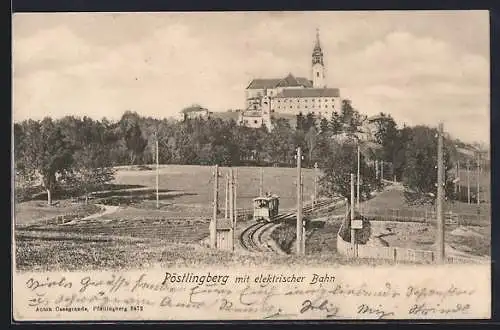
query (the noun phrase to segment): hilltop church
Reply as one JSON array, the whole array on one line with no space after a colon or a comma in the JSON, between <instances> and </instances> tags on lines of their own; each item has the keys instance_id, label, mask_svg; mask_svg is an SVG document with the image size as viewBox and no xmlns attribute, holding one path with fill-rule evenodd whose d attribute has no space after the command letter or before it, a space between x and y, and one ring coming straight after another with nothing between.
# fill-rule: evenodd
<instances>
[{"instance_id":1,"label":"hilltop church","mask_svg":"<svg viewBox=\"0 0 500 330\"><path fill-rule=\"evenodd\" d=\"M338 88L328 88L326 84L324 57L320 42L319 31L317 30L315 43L312 54L311 80L303 77L296 77L290 73L285 78L271 79L267 78L263 79L253 79L245 90L245 95L246 103L245 110L241 112L238 121L240 125L257 128L264 125L271 129L271 118L273 114L281 114L296 115L300 113L305 115L311 113L315 115L319 118L330 118L333 111L340 110L341 105L340 92Z\"/></svg>"}]
</instances>

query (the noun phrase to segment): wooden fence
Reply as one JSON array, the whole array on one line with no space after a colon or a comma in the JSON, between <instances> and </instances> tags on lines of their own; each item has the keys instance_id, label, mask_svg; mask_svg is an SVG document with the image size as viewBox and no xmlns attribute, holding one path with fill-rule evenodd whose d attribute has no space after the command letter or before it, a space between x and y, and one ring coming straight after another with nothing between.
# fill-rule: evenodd
<instances>
[{"instance_id":1,"label":"wooden fence","mask_svg":"<svg viewBox=\"0 0 500 330\"><path fill-rule=\"evenodd\" d=\"M357 245L357 258L368 258L388 260L395 262L429 263L433 263L435 260L435 252L427 250L419 250L396 247L385 247L371 246L360 244ZM353 245L349 242L344 241L340 234L343 225L342 224L337 235L337 251L341 254L350 257L355 257L355 253ZM459 264L468 263L480 263L484 261L470 258L450 256L446 258L447 263L455 263Z\"/></svg>"},{"instance_id":2,"label":"wooden fence","mask_svg":"<svg viewBox=\"0 0 500 330\"><path fill-rule=\"evenodd\" d=\"M370 220L377 221L388 221L409 222L432 223L436 221L436 213L432 211L411 209L361 209L362 214ZM487 226L491 221L491 216L490 212L486 212L473 214L448 212L444 212L445 223L448 224L482 226Z\"/></svg>"}]
</instances>

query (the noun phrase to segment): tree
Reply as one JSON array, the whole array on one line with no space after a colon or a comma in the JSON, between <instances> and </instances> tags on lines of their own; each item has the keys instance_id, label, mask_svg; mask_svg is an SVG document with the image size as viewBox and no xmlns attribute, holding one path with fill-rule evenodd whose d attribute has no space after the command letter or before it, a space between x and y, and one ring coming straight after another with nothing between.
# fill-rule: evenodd
<instances>
[{"instance_id":1,"label":"tree","mask_svg":"<svg viewBox=\"0 0 500 330\"><path fill-rule=\"evenodd\" d=\"M357 170L357 146L356 141L352 140L342 143L332 143L329 152L320 160L319 164L324 173L319 182L324 194L331 197L340 196L347 198L349 204L351 195L350 186L351 188L350 174L356 174ZM366 164L365 158L361 153L360 162L360 172L362 180L360 186L360 199L368 198L371 192L377 186L373 169Z\"/></svg>"},{"instance_id":2,"label":"tree","mask_svg":"<svg viewBox=\"0 0 500 330\"><path fill-rule=\"evenodd\" d=\"M330 121L330 129L333 135L335 135L341 133L343 129L343 125L342 124L340 114L339 116L338 112L334 111L332 114Z\"/></svg>"},{"instance_id":3,"label":"tree","mask_svg":"<svg viewBox=\"0 0 500 330\"><path fill-rule=\"evenodd\" d=\"M314 164L313 159L313 154L317 145L318 139L318 135L317 131L314 126L308 130L305 136L306 149L307 149L308 156L307 161L310 167L312 164Z\"/></svg>"},{"instance_id":4,"label":"tree","mask_svg":"<svg viewBox=\"0 0 500 330\"><path fill-rule=\"evenodd\" d=\"M65 177L67 181L82 188L85 196L86 203L88 203L88 196L96 189L113 180L115 171L112 167L112 161L109 157L110 151L117 140L117 138L110 129L108 123L95 121L89 118L83 118L82 125L81 136L80 141L82 142L73 154L73 159L74 163L71 169Z\"/></svg>"},{"instance_id":5,"label":"tree","mask_svg":"<svg viewBox=\"0 0 500 330\"><path fill-rule=\"evenodd\" d=\"M306 124L307 126L306 119L303 115L302 112L298 112L300 113L296 115L296 130L305 130Z\"/></svg>"},{"instance_id":6,"label":"tree","mask_svg":"<svg viewBox=\"0 0 500 330\"><path fill-rule=\"evenodd\" d=\"M320 122L320 132L321 134L325 133L329 131L329 123L327 119L326 118L322 118Z\"/></svg>"},{"instance_id":7,"label":"tree","mask_svg":"<svg viewBox=\"0 0 500 330\"><path fill-rule=\"evenodd\" d=\"M429 202L434 203L437 192L437 130L426 126L415 126L411 130L405 154L406 159L403 176L403 182L405 186L410 191L405 196L409 202ZM453 196L453 191L452 177L448 173L452 168L452 164L450 160L450 147L444 147L445 183L445 191L447 196Z\"/></svg>"},{"instance_id":8,"label":"tree","mask_svg":"<svg viewBox=\"0 0 500 330\"><path fill-rule=\"evenodd\" d=\"M147 144L147 140L142 136L142 132L139 123L135 122L130 126L126 129L124 138L125 140L126 146L129 152L130 158L130 164L135 164L138 157L142 156L143 153Z\"/></svg>"},{"instance_id":9,"label":"tree","mask_svg":"<svg viewBox=\"0 0 500 330\"><path fill-rule=\"evenodd\" d=\"M57 185L57 175L63 175L72 167L72 150L61 131L61 128L57 125L49 118L44 118L40 125L40 131L39 141L42 143L36 143L32 148L34 158L32 164L41 176L43 185L47 193L47 201L48 205L52 205L52 193ZM35 125L33 132L37 131L37 124L31 123Z\"/></svg>"},{"instance_id":10,"label":"tree","mask_svg":"<svg viewBox=\"0 0 500 330\"><path fill-rule=\"evenodd\" d=\"M377 119L375 119L376 129L375 134L375 141L382 146L381 154L379 158L392 164L393 171L393 175L400 174L402 170L401 167L403 164L404 159L400 150L404 147L399 139L401 138L396 123L392 117L381 112Z\"/></svg>"}]
</instances>

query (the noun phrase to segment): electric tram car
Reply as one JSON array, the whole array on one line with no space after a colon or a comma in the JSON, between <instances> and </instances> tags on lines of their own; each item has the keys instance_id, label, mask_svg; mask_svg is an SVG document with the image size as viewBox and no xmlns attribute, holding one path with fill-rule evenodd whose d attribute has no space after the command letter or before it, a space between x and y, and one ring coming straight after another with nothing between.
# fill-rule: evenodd
<instances>
[{"instance_id":1,"label":"electric tram car","mask_svg":"<svg viewBox=\"0 0 500 330\"><path fill-rule=\"evenodd\" d=\"M260 221L268 222L272 222L273 218L277 216L279 211L279 196L267 194L267 196L254 198L253 203L254 203L253 212L253 220L257 222L262 222Z\"/></svg>"}]
</instances>

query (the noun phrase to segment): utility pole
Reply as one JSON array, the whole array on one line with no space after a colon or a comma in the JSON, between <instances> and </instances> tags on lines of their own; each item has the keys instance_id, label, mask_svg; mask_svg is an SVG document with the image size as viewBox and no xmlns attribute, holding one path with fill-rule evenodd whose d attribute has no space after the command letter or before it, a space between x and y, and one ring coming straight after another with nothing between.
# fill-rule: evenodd
<instances>
[{"instance_id":1,"label":"utility pole","mask_svg":"<svg viewBox=\"0 0 500 330\"><path fill-rule=\"evenodd\" d=\"M460 162L458 159L457 164L457 178L459 179L458 182L458 190L459 194L461 192L461 188L460 173Z\"/></svg>"},{"instance_id":2,"label":"utility pole","mask_svg":"<svg viewBox=\"0 0 500 330\"><path fill-rule=\"evenodd\" d=\"M380 164L381 169L380 167L381 175L381 180L384 180L384 162L385 161L381 160L381 166Z\"/></svg>"},{"instance_id":3,"label":"utility pole","mask_svg":"<svg viewBox=\"0 0 500 330\"><path fill-rule=\"evenodd\" d=\"M455 194L457 194L459 190L458 191L460 182L459 177L459 166L457 161L456 168L455 183L454 190Z\"/></svg>"},{"instance_id":4,"label":"utility pole","mask_svg":"<svg viewBox=\"0 0 500 330\"><path fill-rule=\"evenodd\" d=\"M358 140L357 151L357 183L356 200L356 204L358 211L360 208L360 149L359 142Z\"/></svg>"},{"instance_id":5,"label":"utility pole","mask_svg":"<svg viewBox=\"0 0 500 330\"><path fill-rule=\"evenodd\" d=\"M476 195L477 201L477 205L480 205L480 167L481 169L480 162L480 154L478 151L477 164L477 191Z\"/></svg>"},{"instance_id":6,"label":"utility pole","mask_svg":"<svg viewBox=\"0 0 500 330\"><path fill-rule=\"evenodd\" d=\"M229 176L226 172L225 189L225 218L227 221L228 217L228 204L229 184Z\"/></svg>"},{"instance_id":7,"label":"utility pole","mask_svg":"<svg viewBox=\"0 0 500 330\"><path fill-rule=\"evenodd\" d=\"M237 186L238 172L236 168L234 171L233 185L234 199L233 198L234 206L234 226L236 226L237 219L238 215L237 206Z\"/></svg>"},{"instance_id":8,"label":"utility pole","mask_svg":"<svg viewBox=\"0 0 500 330\"><path fill-rule=\"evenodd\" d=\"M158 136L156 132L155 133L155 137L156 161L156 208L159 209L159 145Z\"/></svg>"},{"instance_id":9,"label":"utility pole","mask_svg":"<svg viewBox=\"0 0 500 330\"><path fill-rule=\"evenodd\" d=\"M437 247L437 261L440 263L444 263L445 259L444 236L444 227L443 206L445 197L444 186L444 170L443 147L443 124L440 122L438 130L438 136L437 175L437 199L436 203L437 225L437 235L436 239Z\"/></svg>"},{"instance_id":10,"label":"utility pole","mask_svg":"<svg viewBox=\"0 0 500 330\"><path fill-rule=\"evenodd\" d=\"M214 178L214 183L213 204L213 215L212 220L210 224L210 245L212 248L216 248L216 225L218 209L218 182L219 172L218 165L215 165L214 174L213 172Z\"/></svg>"},{"instance_id":11,"label":"utility pole","mask_svg":"<svg viewBox=\"0 0 500 330\"><path fill-rule=\"evenodd\" d=\"M306 236L306 218L305 220L302 216L302 234L301 244L302 242L301 248L302 254L305 255ZM301 181L301 201L303 201L303 192L304 190L303 183L304 181L302 176ZM302 202L301 205L302 207Z\"/></svg>"},{"instance_id":12,"label":"utility pole","mask_svg":"<svg viewBox=\"0 0 500 330\"><path fill-rule=\"evenodd\" d=\"M301 165L302 155L300 146L298 147L296 156L297 162L297 213L296 236L297 234L296 241L296 247L298 255L302 255L302 242L303 238L302 236L303 232L302 223L302 184Z\"/></svg>"},{"instance_id":13,"label":"utility pole","mask_svg":"<svg viewBox=\"0 0 500 330\"><path fill-rule=\"evenodd\" d=\"M314 210L317 199L317 187L318 179L317 181L318 175L317 175L318 170L318 166L317 161L314 166L314 189L313 202L312 206L313 210Z\"/></svg>"},{"instance_id":14,"label":"utility pole","mask_svg":"<svg viewBox=\"0 0 500 330\"><path fill-rule=\"evenodd\" d=\"M351 200L350 211L351 239L351 244L353 248L354 255L356 255L355 253L356 245L355 230L352 225L355 218L354 215L355 207L354 209L355 200L354 195L355 191L354 186L355 179L354 178L354 174L351 173Z\"/></svg>"},{"instance_id":15,"label":"utility pole","mask_svg":"<svg viewBox=\"0 0 500 330\"><path fill-rule=\"evenodd\" d=\"M468 204L472 203L471 202L471 198L470 181L470 162L468 159L467 164L467 188Z\"/></svg>"},{"instance_id":16,"label":"utility pole","mask_svg":"<svg viewBox=\"0 0 500 330\"><path fill-rule=\"evenodd\" d=\"M260 175L259 192L259 196L262 197L263 195L263 169L261 166L260 171Z\"/></svg>"},{"instance_id":17,"label":"utility pole","mask_svg":"<svg viewBox=\"0 0 500 330\"><path fill-rule=\"evenodd\" d=\"M229 214L229 219L231 226L231 250L234 250L234 239L235 233L234 222L235 224L234 217L234 183L233 178L234 180L233 174L233 170L234 169L230 168L229 177L229 185L230 189L229 196L229 209L230 207Z\"/></svg>"}]
</instances>

